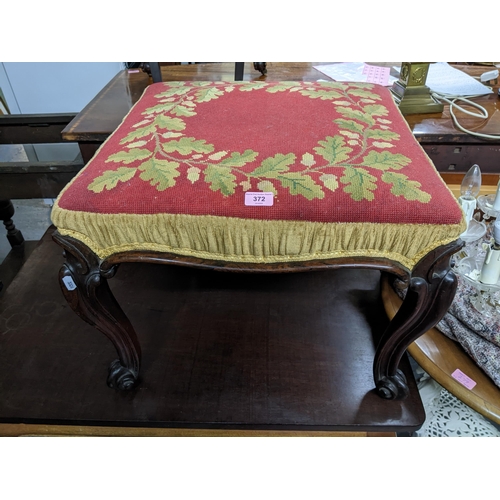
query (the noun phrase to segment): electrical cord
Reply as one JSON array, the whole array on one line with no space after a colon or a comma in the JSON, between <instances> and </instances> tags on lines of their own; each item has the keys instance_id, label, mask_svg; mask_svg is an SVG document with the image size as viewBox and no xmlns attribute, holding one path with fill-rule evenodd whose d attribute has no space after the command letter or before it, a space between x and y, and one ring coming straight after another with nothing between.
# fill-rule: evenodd
<instances>
[{"instance_id":1,"label":"electrical cord","mask_svg":"<svg viewBox=\"0 0 500 500\"><path fill-rule=\"evenodd\" d=\"M449 104L450 114L456 127L460 130L468 134L487 139L497 140L500 139L500 135L486 134L471 131L463 127L458 121L457 117L455 116L454 109L455 108L462 112L471 116L483 119L487 119L489 115L486 109L478 104L470 100L470 98L478 97L485 94L470 95L464 96L447 94L431 91L431 95L438 100L442 100ZM463 102L479 110L480 114L468 110L455 103L458 101Z\"/></svg>"}]
</instances>

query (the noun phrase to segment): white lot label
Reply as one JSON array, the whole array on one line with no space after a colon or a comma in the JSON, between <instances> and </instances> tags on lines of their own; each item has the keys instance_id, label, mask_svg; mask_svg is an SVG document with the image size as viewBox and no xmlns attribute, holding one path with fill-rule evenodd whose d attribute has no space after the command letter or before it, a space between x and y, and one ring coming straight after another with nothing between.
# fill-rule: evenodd
<instances>
[{"instance_id":1,"label":"white lot label","mask_svg":"<svg viewBox=\"0 0 500 500\"><path fill-rule=\"evenodd\" d=\"M274 194L271 192L245 192L245 206L272 206L274 199Z\"/></svg>"},{"instance_id":2,"label":"white lot label","mask_svg":"<svg viewBox=\"0 0 500 500\"><path fill-rule=\"evenodd\" d=\"M75 289L76 289L76 285L74 281L71 276L66 276L62 278L62 280L64 283L67 289L71 291Z\"/></svg>"}]
</instances>

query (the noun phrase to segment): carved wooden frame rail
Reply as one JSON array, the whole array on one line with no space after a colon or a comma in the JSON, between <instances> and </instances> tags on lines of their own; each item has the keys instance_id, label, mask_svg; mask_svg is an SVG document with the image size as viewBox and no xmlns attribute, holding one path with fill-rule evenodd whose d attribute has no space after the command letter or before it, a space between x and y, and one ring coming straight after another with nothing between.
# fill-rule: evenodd
<instances>
[{"instance_id":1,"label":"carved wooden frame rail","mask_svg":"<svg viewBox=\"0 0 500 500\"><path fill-rule=\"evenodd\" d=\"M450 267L450 257L464 245L461 240L436 248L419 261L412 272L399 263L384 258L354 257L312 261L268 264L246 264L194 258L158 252L127 252L117 253L105 259L101 259L81 241L62 235L56 231L52 238L63 248L66 260L59 273L61 289L70 306L80 317L106 335L118 351L118 359L111 363L107 381L110 387L124 390L133 388L137 381L140 369L141 349L134 328L114 297L107 282L115 273L120 263L135 262L177 265L214 270L247 273L281 273L314 271L343 268L374 269L389 273L403 281L407 286L407 294L400 309L388 326L376 349L373 367L374 382L379 396L388 399L404 399L408 394L408 386L404 374L398 367L405 350L415 340L440 321L452 303L456 291L457 279ZM74 284L71 288L66 285L69 277Z\"/></svg>"}]
</instances>

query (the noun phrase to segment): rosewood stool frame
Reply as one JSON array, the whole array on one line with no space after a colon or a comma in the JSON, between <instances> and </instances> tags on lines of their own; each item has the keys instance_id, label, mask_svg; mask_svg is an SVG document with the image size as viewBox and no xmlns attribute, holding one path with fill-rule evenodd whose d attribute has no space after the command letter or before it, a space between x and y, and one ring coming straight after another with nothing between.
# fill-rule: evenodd
<instances>
[{"instance_id":1,"label":"rosewood stool frame","mask_svg":"<svg viewBox=\"0 0 500 500\"><path fill-rule=\"evenodd\" d=\"M401 264L384 258L362 257L351 257L300 262L265 264L238 263L194 258L159 252L139 251L117 253L105 259L101 259L81 241L61 234L56 231L53 236L54 241L63 248L66 260L59 272L60 287L70 306L80 317L106 335L117 350L118 358L111 363L107 381L110 387L122 390L132 389L136 384L140 370L141 350L134 328L111 292L107 280L113 277L119 265L126 262L156 263L186 266L205 269L246 273L282 273L345 268L374 269L389 273L403 281L407 287L406 296L399 310L386 329L376 349L373 367L373 375L377 393L384 399L403 399L410 393L404 374L398 367L405 350L410 344L440 321L452 303L457 285L457 279L450 267L450 259L464 244L460 239L435 249L422 258L411 272ZM70 276L76 286L72 289L67 288L63 280Z\"/></svg>"}]
</instances>

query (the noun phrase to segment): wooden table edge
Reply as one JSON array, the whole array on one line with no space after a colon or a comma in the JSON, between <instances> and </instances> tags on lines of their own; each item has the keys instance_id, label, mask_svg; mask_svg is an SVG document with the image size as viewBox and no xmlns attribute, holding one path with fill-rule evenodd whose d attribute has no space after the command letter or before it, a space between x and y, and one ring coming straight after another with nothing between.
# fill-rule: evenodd
<instances>
[{"instance_id":1,"label":"wooden table edge","mask_svg":"<svg viewBox=\"0 0 500 500\"><path fill-rule=\"evenodd\" d=\"M240 430L200 429L176 428L155 428L133 427L93 426L59 425L37 424L21 424L0 424L0 437L18 437L41 436L51 437L62 436L71 437L75 436L89 437L93 436L98 437L396 437L396 432L334 431L314 431Z\"/></svg>"}]
</instances>

